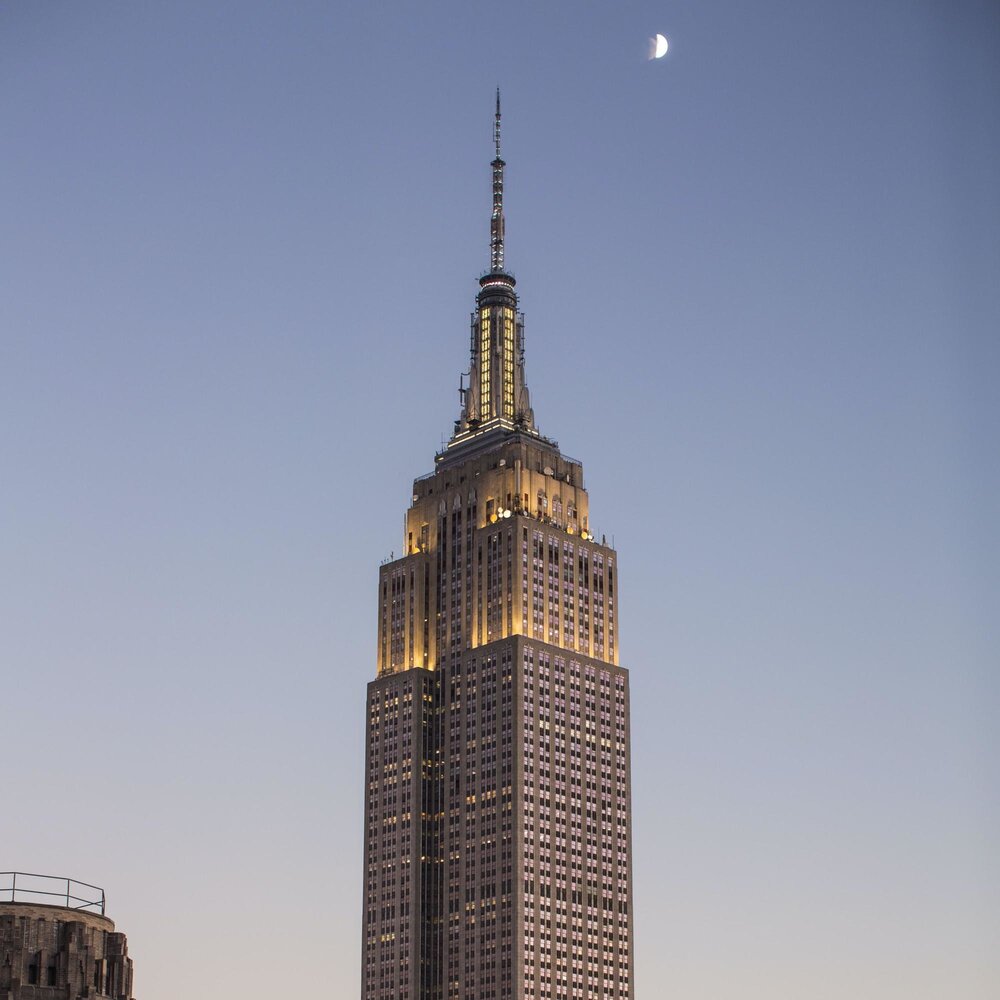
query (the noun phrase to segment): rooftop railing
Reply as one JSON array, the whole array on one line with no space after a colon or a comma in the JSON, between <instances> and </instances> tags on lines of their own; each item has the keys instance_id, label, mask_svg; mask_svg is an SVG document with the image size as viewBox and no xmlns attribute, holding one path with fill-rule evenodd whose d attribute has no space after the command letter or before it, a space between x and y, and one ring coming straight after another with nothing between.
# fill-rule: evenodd
<instances>
[{"instance_id":1,"label":"rooftop railing","mask_svg":"<svg viewBox=\"0 0 1000 1000\"><path fill-rule=\"evenodd\" d=\"M21 872L0 872L0 902L46 903L87 912L105 913L105 894L102 888L69 878Z\"/></svg>"}]
</instances>

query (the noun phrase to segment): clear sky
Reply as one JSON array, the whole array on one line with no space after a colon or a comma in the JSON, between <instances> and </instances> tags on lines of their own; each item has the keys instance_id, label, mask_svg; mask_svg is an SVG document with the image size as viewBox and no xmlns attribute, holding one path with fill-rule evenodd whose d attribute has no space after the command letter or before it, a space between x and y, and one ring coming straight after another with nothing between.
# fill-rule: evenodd
<instances>
[{"instance_id":1,"label":"clear sky","mask_svg":"<svg viewBox=\"0 0 1000 1000\"><path fill-rule=\"evenodd\" d=\"M999 510L1000 506L1000 8L989 0L520 3L7 1L0 6L0 747L0 868L68 874L107 888L112 916L129 936L140 1000L270 1000L293 989L353 998L359 985L364 691L374 672L377 563L402 545L402 510L456 416L477 277L487 266L493 90L503 87L508 253L526 315L527 373L540 429L585 463L594 526L621 550L622 663L632 669L637 1000L988 1000L1000 991ZM646 61L646 40L662 31L672 44L665 60Z\"/></svg>"}]
</instances>

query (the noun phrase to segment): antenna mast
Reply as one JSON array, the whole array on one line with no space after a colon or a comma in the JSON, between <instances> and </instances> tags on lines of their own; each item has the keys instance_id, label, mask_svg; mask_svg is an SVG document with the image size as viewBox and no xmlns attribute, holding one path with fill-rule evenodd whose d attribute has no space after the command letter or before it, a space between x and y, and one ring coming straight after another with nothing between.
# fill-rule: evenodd
<instances>
[{"instance_id":1,"label":"antenna mast","mask_svg":"<svg viewBox=\"0 0 1000 1000\"><path fill-rule=\"evenodd\" d=\"M492 273L504 273L504 226L503 203L504 162L500 155L501 115L500 104L500 91L497 87L494 135L496 156L492 163L493 203L490 232L491 268Z\"/></svg>"}]
</instances>

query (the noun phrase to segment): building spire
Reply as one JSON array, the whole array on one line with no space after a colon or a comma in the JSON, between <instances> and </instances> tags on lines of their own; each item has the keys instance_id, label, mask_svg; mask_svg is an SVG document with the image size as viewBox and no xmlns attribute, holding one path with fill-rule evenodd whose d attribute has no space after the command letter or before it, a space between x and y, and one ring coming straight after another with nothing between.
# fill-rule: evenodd
<instances>
[{"instance_id":1,"label":"building spire","mask_svg":"<svg viewBox=\"0 0 1000 1000\"><path fill-rule=\"evenodd\" d=\"M503 185L505 163L500 154L501 111L499 88L497 88L494 127L495 157L492 162L493 205L490 230L491 268L480 277L476 309L472 316L470 368L467 387L461 380L459 389L462 411L449 447L490 428L501 427L509 431L523 431L537 435L524 372L524 334L523 315L519 312L514 277L504 269L504 244Z\"/></svg>"},{"instance_id":2,"label":"building spire","mask_svg":"<svg viewBox=\"0 0 1000 1000\"><path fill-rule=\"evenodd\" d=\"M492 163L493 200L490 233L491 273L504 273L504 235L503 194L504 172L505 163L500 154L501 121L500 92L498 86L496 97L496 107L494 128L495 158Z\"/></svg>"},{"instance_id":3,"label":"building spire","mask_svg":"<svg viewBox=\"0 0 1000 1000\"><path fill-rule=\"evenodd\" d=\"M494 134L497 159L500 157L500 140L501 118L500 93L499 87L497 87L496 96L496 102L495 123Z\"/></svg>"}]
</instances>

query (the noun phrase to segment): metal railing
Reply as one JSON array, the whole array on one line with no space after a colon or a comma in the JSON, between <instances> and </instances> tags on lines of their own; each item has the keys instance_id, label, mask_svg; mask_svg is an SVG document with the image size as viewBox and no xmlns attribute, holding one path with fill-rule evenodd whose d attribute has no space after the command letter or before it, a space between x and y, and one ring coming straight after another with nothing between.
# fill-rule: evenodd
<instances>
[{"instance_id":1,"label":"metal railing","mask_svg":"<svg viewBox=\"0 0 1000 1000\"><path fill-rule=\"evenodd\" d=\"M40 903L48 901L50 905L62 905L71 909L105 914L105 894L102 888L68 878L21 872L0 872L0 902L33 902ZM86 895L77 895L81 891Z\"/></svg>"}]
</instances>

